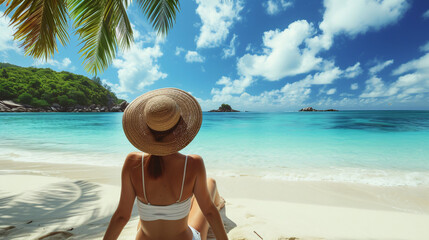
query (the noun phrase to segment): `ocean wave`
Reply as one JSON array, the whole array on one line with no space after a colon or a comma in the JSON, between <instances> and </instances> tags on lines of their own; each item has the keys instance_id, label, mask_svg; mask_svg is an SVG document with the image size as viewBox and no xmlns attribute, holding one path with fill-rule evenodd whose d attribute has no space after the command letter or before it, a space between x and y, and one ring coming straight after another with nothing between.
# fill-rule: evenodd
<instances>
[{"instance_id":1,"label":"ocean wave","mask_svg":"<svg viewBox=\"0 0 429 240\"><path fill-rule=\"evenodd\" d=\"M209 161L207 164L207 170L211 175L223 177L255 177L268 181L272 180L287 181L316 181L365 184L376 186L429 186L429 171L416 169L411 170L399 169L380 169L364 167L299 167L295 168L291 167L269 167L263 168L250 165L243 167L243 164L226 163L221 161ZM122 166L126 154L92 152L58 151L28 150L8 148L10 149L1 149L0 154L0 160L9 160L23 162L36 162L62 164L77 164L101 166L113 166L118 167Z\"/></svg>"},{"instance_id":2,"label":"ocean wave","mask_svg":"<svg viewBox=\"0 0 429 240\"><path fill-rule=\"evenodd\" d=\"M289 169L285 171L273 170L250 169L246 171L242 169L216 170L211 171L210 173L216 176L225 177L257 177L263 180L272 181L270 180L296 182L302 181L305 182L313 182L317 181L328 182L346 183L363 184L375 186L393 187L402 186L416 187L419 186L429 186L429 171L394 170L390 169L344 168L315 168L313 169Z\"/></svg>"}]
</instances>

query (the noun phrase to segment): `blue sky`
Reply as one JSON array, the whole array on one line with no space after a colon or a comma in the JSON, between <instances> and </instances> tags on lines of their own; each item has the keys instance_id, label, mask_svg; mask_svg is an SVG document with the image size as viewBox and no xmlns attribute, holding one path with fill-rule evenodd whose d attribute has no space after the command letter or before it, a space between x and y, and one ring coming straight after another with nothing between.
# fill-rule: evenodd
<instances>
[{"instance_id":1,"label":"blue sky","mask_svg":"<svg viewBox=\"0 0 429 240\"><path fill-rule=\"evenodd\" d=\"M166 38L157 37L135 3L127 10L134 29L135 44L130 50L120 53L109 68L99 76L120 97L130 101L144 92L163 87L176 87L191 92L199 101L204 110L216 109L221 103L228 103L235 109L253 111L295 111L303 107L349 109L429 109L429 0L327 0L323 1L273 0L250 1L226 0L206 0L182 1L176 23ZM13 30L8 25L8 17L1 17L0 22L0 61L25 66L47 67L59 71L63 70L92 77L84 71L78 52L81 46L76 37L72 36L69 46L61 47L55 57L47 62L41 62L25 56L11 36ZM4 12L5 7L1 6L0 11Z\"/></svg>"}]
</instances>

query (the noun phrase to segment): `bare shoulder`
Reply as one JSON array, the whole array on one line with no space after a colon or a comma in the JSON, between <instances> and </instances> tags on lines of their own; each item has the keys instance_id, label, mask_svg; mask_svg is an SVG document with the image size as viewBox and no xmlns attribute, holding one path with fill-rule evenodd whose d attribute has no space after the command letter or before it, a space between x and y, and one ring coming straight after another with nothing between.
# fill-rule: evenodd
<instances>
[{"instance_id":1,"label":"bare shoulder","mask_svg":"<svg viewBox=\"0 0 429 240\"><path fill-rule=\"evenodd\" d=\"M204 164L203 158L199 155L195 154L190 154L189 156L188 154L189 164L191 164L196 171L200 171L204 169L205 169Z\"/></svg>"},{"instance_id":2,"label":"bare shoulder","mask_svg":"<svg viewBox=\"0 0 429 240\"><path fill-rule=\"evenodd\" d=\"M135 167L140 165L141 164L141 160L144 153L140 152L132 152L128 154L124 162L124 164L123 168L126 169L131 169Z\"/></svg>"}]
</instances>

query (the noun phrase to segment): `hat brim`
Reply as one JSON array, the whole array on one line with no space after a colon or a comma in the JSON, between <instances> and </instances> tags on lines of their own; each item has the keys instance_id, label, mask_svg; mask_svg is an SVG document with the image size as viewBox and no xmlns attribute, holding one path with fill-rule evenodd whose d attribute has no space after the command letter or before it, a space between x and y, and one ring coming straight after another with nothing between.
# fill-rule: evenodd
<instances>
[{"instance_id":1,"label":"hat brim","mask_svg":"<svg viewBox=\"0 0 429 240\"><path fill-rule=\"evenodd\" d=\"M197 100L190 94L182 90L175 88L164 88L148 92L138 97L128 105L124 112L122 121L124 133L133 146L142 151L151 154L161 156L169 155L179 151L187 146L197 134L202 124L202 113L201 108ZM180 108L181 113L181 117L175 128L167 135L160 140L156 140L151 130L148 126L145 118L144 111L145 106L148 100L156 96L159 96L164 95L170 97L177 103Z\"/></svg>"}]
</instances>

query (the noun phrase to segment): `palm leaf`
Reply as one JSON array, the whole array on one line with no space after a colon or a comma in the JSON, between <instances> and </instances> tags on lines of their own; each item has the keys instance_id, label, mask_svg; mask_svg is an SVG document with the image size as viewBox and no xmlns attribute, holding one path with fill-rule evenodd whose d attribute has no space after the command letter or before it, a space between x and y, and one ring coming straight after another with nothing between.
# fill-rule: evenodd
<instances>
[{"instance_id":1,"label":"palm leaf","mask_svg":"<svg viewBox=\"0 0 429 240\"><path fill-rule=\"evenodd\" d=\"M95 1L75 0L69 0L70 15L74 21L74 26L83 46L79 51L84 59L85 70L95 75L100 71L105 70L112 62L116 55L118 41L121 48L128 48L133 40L132 28L126 13L127 1L117 0L99 0Z\"/></svg>"},{"instance_id":2,"label":"palm leaf","mask_svg":"<svg viewBox=\"0 0 429 240\"><path fill-rule=\"evenodd\" d=\"M65 0L7 0L5 15L11 14L11 23L15 28L14 39L21 42L21 47L24 47L25 55L30 55L36 58L40 58L47 59L53 56L55 51L58 51L57 46L57 38L63 46L68 42L69 37L67 31L67 20L68 16L67 11L67 6ZM4 4L5 0L0 0L0 4Z\"/></svg>"},{"instance_id":3,"label":"palm leaf","mask_svg":"<svg viewBox=\"0 0 429 240\"><path fill-rule=\"evenodd\" d=\"M14 35L15 40L21 41L26 53L36 58L51 58L57 50L57 37L62 45L68 44L67 23L67 7L71 17L74 21L73 25L83 46L79 51L84 59L85 70L95 75L99 72L105 70L112 62L116 55L118 44L121 49L129 48L133 41L133 32L126 11L131 0L7 0L0 0L0 4L6 3L7 8L5 12L6 15L12 14L10 23L17 29ZM175 22L176 14L179 10L179 0L137 0L145 15L159 34L166 35Z\"/></svg>"},{"instance_id":4,"label":"palm leaf","mask_svg":"<svg viewBox=\"0 0 429 240\"><path fill-rule=\"evenodd\" d=\"M169 30L173 26L176 17L176 13L180 11L180 7L179 0L137 0L144 13L152 24L153 28L159 33L157 34L166 35Z\"/></svg>"},{"instance_id":5,"label":"palm leaf","mask_svg":"<svg viewBox=\"0 0 429 240\"><path fill-rule=\"evenodd\" d=\"M129 48L133 41L133 33L132 29L126 10L129 4L128 0L110 0L107 5L109 14L111 12L111 21L110 25L114 27L116 26L116 32L120 47L124 49Z\"/></svg>"}]
</instances>

